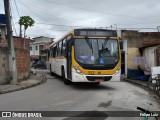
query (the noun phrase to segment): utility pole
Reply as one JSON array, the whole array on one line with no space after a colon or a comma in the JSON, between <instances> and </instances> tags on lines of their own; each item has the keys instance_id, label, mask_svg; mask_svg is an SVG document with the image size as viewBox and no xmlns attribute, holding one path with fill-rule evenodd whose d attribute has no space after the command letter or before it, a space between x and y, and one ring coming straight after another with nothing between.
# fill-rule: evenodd
<instances>
[{"instance_id":1,"label":"utility pole","mask_svg":"<svg viewBox=\"0 0 160 120\"><path fill-rule=\"evenodd\" d=\"M22 25L20 25L20 32L19 37L22 38Z\"/></svg>"},{"instance_id":2,"label":"utility pole","mask_svg":"<svg viewBox=\"0 0 160 120\"><path fill-rule=\"evenodd\" d=\"M13 41L12 31L11 20L10 11L10 7L9 0L4 0L5 15L6 17L7 35L8 44L9 56L9 63L10 71L12 75L11 75L13 78L13 84L16 84L18 82L17 77L17 71L16 62L15 53Z\"/></svg>"}]
</instances>

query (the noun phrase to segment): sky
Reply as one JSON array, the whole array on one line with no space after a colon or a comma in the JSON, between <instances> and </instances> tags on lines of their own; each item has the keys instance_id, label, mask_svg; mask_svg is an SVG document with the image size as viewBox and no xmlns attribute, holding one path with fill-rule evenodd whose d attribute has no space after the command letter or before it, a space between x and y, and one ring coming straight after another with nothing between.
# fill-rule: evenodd
<instances>
[{"instance_id":1,"label":"sky","mask_svg":"<svg viewBox=\"0 0 160 120\"><path fill-rule=\"evenodd\" d=\"M120 29L124 29L137 30L141 32L157 32L157 26L160 26L160 0L104 0L10 0L13 33L15 36L19 34L19 27L18 22L21 16L29 16L35 20L35 25L27 29L27 37L31 37L31 38L40 36L44 36L53 38L57 38L61 36L71 29L74 28L94 28L115 29L119 30ZM4 12L4 5L3 0L0 0L0 14Z\"/></svg>"}]
</instances>

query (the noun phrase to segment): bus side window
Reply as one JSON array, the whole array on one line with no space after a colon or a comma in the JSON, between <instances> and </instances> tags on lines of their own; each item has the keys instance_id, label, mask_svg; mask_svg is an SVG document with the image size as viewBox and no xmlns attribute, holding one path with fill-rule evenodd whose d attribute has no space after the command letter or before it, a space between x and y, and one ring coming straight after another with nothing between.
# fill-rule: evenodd
<instances>
[{"instance_id":1,"label":"bus side window","mask_svg":"<svg viewBox=\"0 0 160 120\"><path fill-rule=\"evenodd\" d=\"M58 56L59 46L58 44L60 43L58 43L56 46L56 56Z\"/></svg>"},{"instance_id":2,"label":"bus side window","mask_svg":"<svg viewBox=\"0 0 160 120\"><path fill-rule=\"evenodd\" d=\"M53 55L51 56L55 57L56 55L56 46L55 46L52 51L53 51Z\"/></svg>"},{"instance_id":3,"label":"bus side window","mask_svg":"<svg viewBox=\"0 0 160 120\"><path fill-rule=\"evenodd\" d=\"M60 40L59 45L58 55L61 56L61 52L62 44L62 40L61 42Z\"/></svg>"},{"instance_id":4,"label":"bus side window","mask_svg":"<svg viewBox=\"0 0 160 120\"><path fill-rule=\"evenodd\" d=\"M49 50L50 57L52 57L52 49Z\"/></svg>"},{"instance_id":5,"label":"bus side window","mask_svg":"<svg viewBox=\"0 0 160 120\"><path fill-rule=\"evenodd\" d=\"M62 51L62 55L65 56L66 56L66 39L64 39L63 42Z\"/></svg>"},{"instance_id":6,"label":"bus side window","mask_svg":"<svg viewBox=\"0 0 160 120\"><path fill-rule=\"evenodd\" d=\"M47 49L47 62L49 60L50 56L50 51L51 50Z\"/></svg>"}]
</instances>

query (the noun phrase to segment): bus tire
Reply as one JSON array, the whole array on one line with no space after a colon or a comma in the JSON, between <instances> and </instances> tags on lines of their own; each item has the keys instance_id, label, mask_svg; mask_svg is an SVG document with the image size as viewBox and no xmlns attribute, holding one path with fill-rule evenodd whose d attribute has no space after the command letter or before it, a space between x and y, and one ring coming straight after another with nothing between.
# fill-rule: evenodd
<instances>
[{"instance_id":1,"label":"bus tire","mask_svg":"<svg viewBox=\"0 0 160 120\"><path fill-rule=\"evenodd\" d=\"M65 73L63 68L62 70L62 78L64 82L65 85L70 85L71 84L71 80L70 82L69 80L65 78Z\"/></svg>"},{"instance_id":2,"label":"bus tire","mask_svg":"<svg viewBox=\"0 0 160 120\"><path fill-rule=\"evenodd\" d=\"M50 64L50 72L51 76L54 76L54 72L53 74L51 66Z\"/></svg>"}]
</instances>

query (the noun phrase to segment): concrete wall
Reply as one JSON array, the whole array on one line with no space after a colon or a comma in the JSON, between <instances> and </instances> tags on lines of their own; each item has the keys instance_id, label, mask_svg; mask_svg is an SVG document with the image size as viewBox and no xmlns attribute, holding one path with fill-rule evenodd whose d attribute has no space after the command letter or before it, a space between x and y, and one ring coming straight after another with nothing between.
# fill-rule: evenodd
<instances>
[{"instance_id":1,"label":"concrete wall","mask_svg":"<svg viewBox=\"0 0 160 120\"><path fill-rule=\"evenodd\" d=\"M156 51L157 64L157 66L160 66L160 46L157 46Z\"/></svg>"},{"instance_id":2,"label":"concrete wall","mask_svg":"<svg viewBox=\"0 0 160 120\"><path fill-rule=\"evenodd\" d=\"M128 48L128 55L127 60L128 58L127 62L128 60L127 65L128 69L137 69L137 65L135 64L134 63L134 57L139 56L140 56L139 49L137 48Z\"/></svg>"},{"instance_id":3,"label":"concrete wall","mask_svg":"<svg viewBox=\"0 0 160 120\"><path fill-rule=\"evenodd\" d=\"M144 69L150 69L151 71L151 67L153 67L157 66L157 65L156 61L157 63L156 58L156 48L158 47L148 47L150 48L146 48L143 53L143 57L144 55L146 59L146 64L143 65Z\"/></svg>"}]
</instances>

